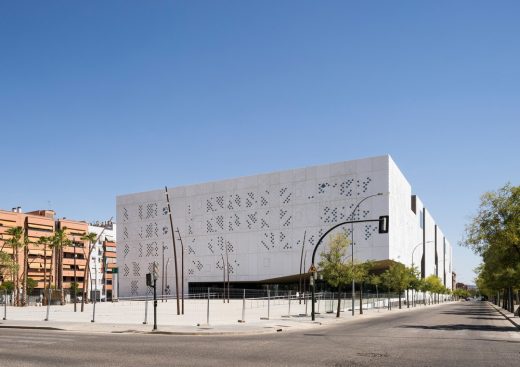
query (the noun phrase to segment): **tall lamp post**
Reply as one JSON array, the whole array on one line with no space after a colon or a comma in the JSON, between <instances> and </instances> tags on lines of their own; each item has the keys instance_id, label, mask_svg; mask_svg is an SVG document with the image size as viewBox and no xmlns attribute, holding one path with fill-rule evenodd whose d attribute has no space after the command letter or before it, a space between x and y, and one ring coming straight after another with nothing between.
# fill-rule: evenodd
<instances>
[{"instance_id":1,"label":"tall lamp post","mask_svg":"<svg viewBox=\"0 0 520 367\"><path fill-rule=\"evenodd\" d=\"M381 196L384 194L380 192L381 193L374 194L366 197L357 203L357 204L354 208L350 216L351 220L353 221L354 220L354 216L356 211L363 202L368 199L377 196ZM352 221L351 225L351 257L352 271L354 268L354 224ZM352 316L356 315L355 314L355 280L353 276L352 277L352 290L351 294L352 302Z\"/></svg>"},{"instance_id":2,"label":"tall lamp post","mask_svg":"<svg viewBox=\"0 0 520 367\"><path fill-rule=\"evenodd\" d=\"M422 241L415 245L412 251L411 262L411 266L413 270L414 267L414 254L416 249L420 247L418 246L429 244L427 243L432 243L434 242L430 240L423 243ZM409 304L407 300L407 308L409 308ZM412 301L414 297L413 293L412 292Z\"/></svg>"},{"instance_id":3,"label":"tall lamp post","mask_svg":"<svg viewBox=\"0 0 520 367\"><path fill-rule=\"evenodd\" d=\"M170 289L168 283L168 265L171 259L172 258L168 258L166 262L165 279L167 293L166 302L168 301L168 296L170 292L169 291Z\"/></svg>"}]
</instances>

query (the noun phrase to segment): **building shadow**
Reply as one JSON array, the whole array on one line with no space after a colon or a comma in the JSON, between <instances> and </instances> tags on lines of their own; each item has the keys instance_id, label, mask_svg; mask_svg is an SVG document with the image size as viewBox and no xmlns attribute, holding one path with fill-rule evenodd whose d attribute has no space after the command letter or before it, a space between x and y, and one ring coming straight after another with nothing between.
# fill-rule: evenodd
<instances>
[{"instance_id":1,"label":"building shadow","mask_svg":"<svg viewBox=\"0 0 520 367\"><path fill-rule=\"evenodd\" d=\"M430 326L426 325L405 325L399 326L399 328L416 329L432 330L455 331L465 330L478 331L485 331L504 332L517 331L517 328L513 326L505 326L483 325L457 324L446 324L442 325L434 325Z\"/></svg>"}]
</instances>

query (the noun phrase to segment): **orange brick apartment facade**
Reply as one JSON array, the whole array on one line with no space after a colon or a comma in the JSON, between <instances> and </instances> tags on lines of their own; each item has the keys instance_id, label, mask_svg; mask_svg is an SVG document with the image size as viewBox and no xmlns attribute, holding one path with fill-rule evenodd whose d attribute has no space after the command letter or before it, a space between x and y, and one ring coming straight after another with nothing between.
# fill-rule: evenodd
<instances>
[{"instance_id":1,"label":"orange brick apartment facade","mask_svg":"<svg viewBox=\"0 0 520 367\"><path fill-rule=\"evenodd\" d=\"M29 241L27 249L19 248L18 253L20 267L17 275L21 285L25 269L27 265L27 275L38 283L34 289L39 290L44 289L44 280L48 284L50 279L51 287L56 286L57 289L70 289L75 276L77 282L81 288L88 252L88 243L80 239L89 230L86 222L63 219L55 219L55 212L51 210L41 210L24 213L17 207L10 211L0 210L0 249L13 256L14 250L4 241L10 238L6 233L9 228L22 227L27 235ZM68 239L73 242L71 246L63 246L63 260L60 265L60 257L48 246L38 244L40 237L52 237L59 228L64 229ZM14 274L7 274L5 269L0 269L0 275L5 280L14 280ZM63 283L62 285L59 276L59 269L63 270ZM75 269L74 264L75 253L76 257Z\"/></svg>"}]
</instances>

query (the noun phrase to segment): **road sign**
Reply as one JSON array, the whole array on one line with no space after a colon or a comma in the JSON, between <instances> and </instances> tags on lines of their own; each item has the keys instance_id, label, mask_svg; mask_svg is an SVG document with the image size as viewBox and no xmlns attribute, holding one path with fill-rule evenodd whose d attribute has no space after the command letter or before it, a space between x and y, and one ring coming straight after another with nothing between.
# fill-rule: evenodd
<instances>
[{"instance_id":1,"label":"road sign","mask_svg":"<svg viewBox=\"0 0 520 367\"><path fill-rule=\"evenodd\" d=\"M315 266L314 265L310 265L312 266L310 267L309 272L310 272L314 273L318 271L317 270Z\"/></svg>"}]
</instances>

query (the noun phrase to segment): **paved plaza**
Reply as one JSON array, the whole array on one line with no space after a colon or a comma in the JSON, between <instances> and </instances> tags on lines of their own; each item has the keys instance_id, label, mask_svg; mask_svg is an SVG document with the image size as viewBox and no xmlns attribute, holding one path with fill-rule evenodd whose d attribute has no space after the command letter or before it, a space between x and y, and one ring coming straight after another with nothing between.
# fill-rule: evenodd
<instances>
[{"instance_id":1,"label":"paved plaza","mask_svg":"<svg viewBox=\"0 0 520 367\"><path fill-rule=\"evenodd\" d=\"M158 331L173 333L254 333L272 332L282 329L297 329L313 327L315 325L335 323L358 318L381 315L389 312L410 311L430 306L421 305L408 310L403 302L403 310L398 310L396 299L391 299L393 306L392 311L387 310L388 300L384 299L367 298L363 303L364 314L359 316L359 301L356 302L356 316L351 316L351 299L342 299L341 316L338 320L335 316L336 300L319 295L316 304L316 322L312 322L310 316L310 301L300 300L293 296L290 301L285 297L274 298L269 300L264 298L240 300L232 298L228 304L221 299L210 299L208 320L208 299L187 299L184 305L185 315L176 315L176 299L158 300L157 315ZM77 312L74 312L74 305L50 306L48 321L43 321L47 316L47 307L7 307L6 319L0 326L37 327L49 327L74 331L131 332L147 332L153 329L153 300L125 300L117 302L96 302L94 322L92 322L94 314L94 304L86 304L84 312L80 312L80 304L77 305Z\"/></svg>"}]
</instances>

